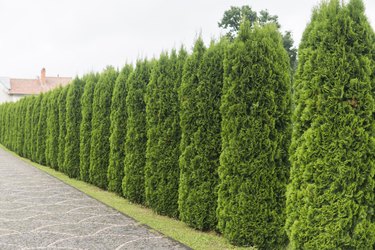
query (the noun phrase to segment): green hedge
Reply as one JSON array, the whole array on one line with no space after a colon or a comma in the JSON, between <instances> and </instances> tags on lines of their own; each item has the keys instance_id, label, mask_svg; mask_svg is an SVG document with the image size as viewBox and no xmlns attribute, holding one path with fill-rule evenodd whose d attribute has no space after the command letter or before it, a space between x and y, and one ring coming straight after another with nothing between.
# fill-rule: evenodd
<instances>
[{"instance_id":1,"label":"green hedge","mask_svg":"<svg viewBox=\"0 0 375 250\"><path fill-rule=\"evenodd\" d=\"M285 245L287 241L284 229L285 213L285 193L289 170L287 156L290 134L290 90L289 61L288 56L283 47L281 36L275 26L269 25L251 28L247 21L242 25L238 36L225 53L223 97L221 105L222 123L222 150L220 158L220 166L218 171L220 179L218 194L218 208L217 213L219 230L235 245L253 245L261 249L273 249Z\"/></svg>"},{"instance_id":2,"label":"green hedge","mask_svg":"<svg viewBox=\"0 0 375 250\"><path fill-rule=\"evenodd\" d=\"M64 165L66 172L69 177L77 178L80 174L80 126L82 117L81 112L81 102L80 102L85 82L77 77L70 84L69 90L67 94L66 101L66 128L64 160Z\"/></svg>"},{"instance_id":3,"label":"green hedge","mask_svg":"<svg viewBox=\"0 0 375 250\"><path fill-rule=\"evenodd\" d=\"M133 70L133 67L130 65L126 65L121 71L119 75L116 80L113 92L111 107L111 116L110 114L111 123L110 132L111 130L110 141L110 158L107 176L108 180L108 190L115 192L120 195L122 195L122 181L124 174L125 143L126 134L127 128L127 107L126 102L128 87L128 82L129 76Z\"/></svg>"},{"instance_id":4,"label":"green hedge","mask_svg":"<svg viewBox=\"0 0 375 250\"><path fill-rule=\"evenodd\" d=\"M37 124L37 133L36 148L37 146L36 153L36 160L39 164L46 165L46 154L45 156L46 149L46 145L47 125L48 103L48 98L49 100L50 93L40 95L41 99L42 98L40 106L40 111L39 120Z\"/></svg>"},{"instance_id":5,"label":"green hedge","mask_svg":"<svg viewBox=\"0 0 375 250\"><path fill-rule=\"evenodd\" d=\"M58 99L62 88L57 88L50 93L48 102L47 125L46 151L46 164L54 169L58 169L58 156L59 142L58 138L59 132L59 107ZM32 100L27 98L24 100Z\"/></svg>"},{"instance_id":6,"label":"green hedge","mask_svg":"<svg viewBox=\"0 0 375 250\"><path fill-rule=\"evenodd\" d=\"M61 173L62 172L66 173L64 166L65 156L65 147L66 127L66 99L68 91L70 87L70 85L66 86L68 87L63 88L60 92L58 99L59 119L59 126L58 147L58 169Z\"/></svg>"},{"instance_id":7,"label":"green hedge","mask_svg":"<svg viewBox=\"0 0 375 250\"><path fill-rule=\"evenodd\" d=\"M92 109L92 131L90 155L90 159L89 178L90 182L99 187L106 189L108 184L107 177L107 173L109 161L110 141L109 143L110 131L110 118L112 95L114 85L118 72L112 67L108 67L101 75L95 87Z\"/></svg>"},{"instance_id":8,"label":"green hedge","mask_svg":"<svg viewBox=\"0 0 375 250\"><path fill-rule=\"evenodd\" d=\"M99 75L92 73L84 77L85 85L83 94L81 98L81 106L82 118L80 126L80 166L79 164L80 170L80 179L86 182L89 182L90 155L91 147L92 118L92 109L95 85L98 81Z\"/></svg>"},{"instance_id":9,"label":"green hedge","mask_svg":"<svg viewBox=\"0 0 375 250\"><path fill-rule=\"evenodd\" d=\"M180 164L179 207L180 215L180 219L196 229L207 230L216 228L217 222L216 216L218 176L217 171L219 164L219 158L221 150L221 121L220 106L223 82L223 56L226 43L224 39L221 43L212 43L206 51L200 38L196 43L192 56L189 58L185 68L181 93L181 122L182 136Z\"/></svg>"},{"instance_id":10,"label":"green hedge","mask_svg":"<svg viewBox=\"0 0 375 250\"><path fill-rule=\"evenodd\" d=\"M365 16L363 3L359 0L351 0L347 5L337 0L332 0L319 6L313 13L311 20L304 33L299 50L299 64L294 84L294 104L292 145L290 150L291 168L291 182L288 187L287 198L287 221L286 226L292 249L375 249L375 217L374 213L375 203L374 182L375 164L374 88L375 78L375 35Z\"/></svg>"},{"instance_id":11,"label":"green hedge","mask_svg":"<svg viewBox=\"0 0 375 250\"><path fill-rule=\"evenodd\" d=\"M111 66L100 73L91 73L74 79L71 84L40 95L26 97L15 103L0 104L0 143L22 156L56 169L74 177L125 196L129 201L146 205L158 213L181 219L190 226L199 230L216 230L235 245L254 246L260 249L373 249L375 245L375 183L374 179L375 167L374 85L375 81L375 35L364 14L362 0L352 0L347 4L332 0L314 9L311 21L305 31L299 49L299 65L292 89L288 56L283 47L280 33L270 24L264 26L243 24L237 37L232 40L220 39L206 47L202 39L198 38L190 56L183 48L179 51L163 52L158 59L137 61L134 65L127 65L119 72Z\"/></svg>"},{"instance_id":12,"label":"green hedge","mask_svg":"<svg viewBox=\"0 0 375 250\"><path fill-rule=\"evenodd\" d=\"M32 133L30 140L31 150L31 160L37 162L38 157L37 156L37 152L38 132L38 126L40 115L41 103L43 98L43 94L40 95L36 97L33 109L32 118L31 116L32 121L32 125L31 129Z\"/></svg>"},{"instance_id":13,"label":"green hedge","mask_svg":"<svg viewBox=\"0 0 375 250\"><path fill-rule=\"evenodd\" d=\"M178 89L180 85L182 71L181 62L185 61L186 53L182 49L179 57L174 49L171 54L163 53L154 65L151 75L149 84L147 85L146 106L147 140L146 156L145 179L146 204L159 214L166 215L177 218L178 216L178 191L179 169L178 161L179 153L179 145L181 136L179 122L179 108Z\"/></svg>"},{"instance_id":14,"label":"green hedge","mask_svg":"<svg viewBox=\"0 0 375 250\"><path fill-rule=\"evenodd\" d=\"M130 75L128 81L128 92L126 98L128 119L126 125L127 127L125 143L124 176L122 183L122 187L123 195L132 202L139 203L144 203L145 196L144 181L144 170L146 158L146 144L147 140L146 135L146 129L145 98L146 87L149 81L151 67L151 63L145 60L141 61L137 61L135 70Z\"/></svg>"}]
</instances>

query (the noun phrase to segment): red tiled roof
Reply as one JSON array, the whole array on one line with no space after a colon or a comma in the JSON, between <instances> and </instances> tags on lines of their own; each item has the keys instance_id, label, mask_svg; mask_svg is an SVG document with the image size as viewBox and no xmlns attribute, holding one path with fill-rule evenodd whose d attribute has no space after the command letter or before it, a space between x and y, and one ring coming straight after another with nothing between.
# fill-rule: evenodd
<instances>
[{"instance_id":1,"label":"red tiled roof","mask_svg":"<svg viewBox=\"0 0 375 250\"><path fill-rule=\"evenodd\" d=\"M43 85L40 80L41 79L19 79L11 78L10 81L10 89L9 94L17 94L26 95L37 94L48 91L60 86L64 86L68 84L72 79L73 78L67 77L46 77L46 81Z\"/></svg>"}]
</instances>

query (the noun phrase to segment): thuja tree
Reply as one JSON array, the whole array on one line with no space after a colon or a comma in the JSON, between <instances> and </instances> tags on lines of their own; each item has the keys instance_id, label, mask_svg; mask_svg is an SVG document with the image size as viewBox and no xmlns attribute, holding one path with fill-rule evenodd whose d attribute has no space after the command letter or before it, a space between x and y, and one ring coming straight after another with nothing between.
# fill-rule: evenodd
<instances>
[{"instance_id":1,"label":"thuja tree","mask_svg":"<svg viewBox=\"0 0 375 250\"><path fill-rule=\"evenodd\" d=\"M225 43L225 39L221 42L216 44L213 41L210 46L205 52L201 41L198 41L196 47L185 68L183 87L181 90L182 107L181 116L181 125L183 133L183 141L181 145L182 152L180 159L180 168L181 166L179 193L179 208L181 220L193 227L199 229L215 229L217 224L216 214L217 198L218 175L217 171L219 164L219 158L221 151L221 119L220 108L223 80L223 62Z\"/></svg>"},{"instance_id":2,"label":"thuja tree","mask_svg":"<svg viewBox=\"0 0 375 250\"><path fill-rule=\"evenodd\" d=\"M86 182L89 182L90 155L91 142L92 114L92 106L94 94L95 85L98 80L99 76L100 75L92 73L87 75L82 79L85 81L84 91L81 100L81 105L82 119L80 127L80 179Z\"/></svg>"},{"instance_id":3,"label":"thuja tree","mask_svg":"<svg viewBox=\"0 0 375 250\"><path fill-rule=\"evenodd\" d=\"M6 136L6 145L9 149L14 151L13 140L14 142L14 132L16 128L16 122L14 121L16 117L15 116L16 112L16 108L14 104L13 103L9 103L7 113L7 121L6 123L8 127L7 129Z\"/></svg>"},{"instance_id":4,"label":"thuja tree","mask_svg":"<svg viewBox=\"0 0 375 250\"><path fill-rule=\"evenodd\" d=\"M91 142L90 159L89 178L91 183L101 188L107 188L107 172L109 163L110 143L109 139L110 135L110 114L112 95L114 86L118 73L113 67L109 67L102 72L94 90L92 117L92 133Z\"/></svg>"},{"instance_id":5,"label":"thuja tree","mask_svg":"<svg viewBox=\"0 0 375 250\"><path fill-rule=\"evenodd\" d=\"M31 133L32 133L30 142L31 144L31 160L36 162L38 158L37 156L37 152L38 132L38 126L40 113L42 98L43 100L43 96L42 94L38 96L37 96L35 100L35 103L33 107L32 120L32 129Z\"/></svg>"},{"instance_id":6,"label":"thuja tree","mask_svg":"<svg viewBox=\"0 0 375 250\"><path fill-rule=\"evenodd\" d=\"M68 85L61 90L59 96L57 100L58 101L59 119L59 127L58 148L58 170L61 172L65 172L64 166L65 154L65 146L66 126L66 99L67 95L70 85Z\"/></svg>"},{"instance_id":7,"label":"thuja tree","mask_svg":"<svg viewBox=\"0 0 375 250\"><path fill-rule=\"evenodd\" d=\"M43 165L46 165L46 153L45 155L46 149L47 122L48 106L48 102L50 94L51 93L41 94L42 98L40 111L39 120L37 126L38 127L37 132L37 162Z\"/></svg>"},{"instance_id":8,"label":"thuja tree","mask_svg":"<svg viewBox=\"0 0 375 250\"><path fill-rule=\"evenodd\" d=\"M46 161L47 165L57 170L58 164L58 155L59 141L58 143L59 135L59 101L58 103L60 93L63 88L59 88L54 90L50 93L48 103L47 124L47 128L46 151Z\"/></svg>"},{"instance_id":9,"label":"thuja tree","mask_svg":"<svg viewBox=\"0 0 375 250\"><path fill-rule=\"evenodd\" d=\"M241 27L238 37L226 50L224 64L224 82L221 106L222 122L222 152L220 158L220 166L218 170L220 181L218 193L218 228L231 243L238 245L253 245L261 249L274 249L286 245L286 235L284 230L285 212L285 194L289 168L287 157L287 150L290 143L290 89L289 60L286 52L283 47L281 35L273 25L250 28L249 22L245 22Z\"/></svg>"},{"instance_id":10,"label":"thuja tree","mask_svg":"<svg viewBox=\"0 0 375 250\"><path fill-rule=\"evenodd\" d=\"M16 143L17 153L22 156L23 156L23 150L22 150L24 142L24 134L25 118L27 106L26 105L27 99L23 98L18 103L19 108L17 114L17 119L18 117L17 123L18 121L17 128L17 139Z\"/></svg>"},{"instance_id":11,"label":"thuja tree","mask_svg":"<svg viewBox=\"0 0 375 250\"><path fill-rule=\"evenodd\" d=\"M111 133L110 140L110 158L107 176L108 180L108 190L113 191L121 195L122 195L122 181L124 174L125 140L126 136L127 118L127 108L126 104L127 88L127 83L129 76L133 69L131 65L126 65L121 71L118 77L117 77L113 92L111 107L111 113L110 118L111 122L110 129Z\"/></svg>"},{"instance_id":12,"label":"thuja tree","mask_svg":"<svg viewBox=\"0 0 375 250\"><path fill-rule=\"evenodd\" d=\"M151 63L145 60L143 61L137 61L135 70L130 75L128 82L128 92L126 101L128 118L127 121L127 130L125 146L124 175L122 185L123 195L132 202L139 203L143 203L145 195L144 182L144 170L146 158L146 144L147 140L146 133L146 116L145 99L146 87L149 81L151 67Z\"/></svg>"},{"instance_id":13,"label":"thuja tree","mask_svg":"<svg viewBox=\"0 0 375 250\"><path fill-rule=\"evenodd\" d=\"M65 144L64 163L64 167L68 176L74 178L79 177L80 173L80 136L81 112L81 98L83 91L84 86L84 82L81 78L76 77L72 82L67 93L66 102L66 129Z\"/></svg>"},{"instance_id":14,"label":"thuja tree","mask_svg":"<svg viewBox=\"0 0 375 250\"><path fill-rule=\"evenodd\" d=\"M323 3L314 10L311 21L304 33L299 50L299 64L294 85L294 105L292 142L290 151L291 167L291 182L288 187L287 198L287 221L286 226L292 249L374 249L375 237L375 219L374 212L375 202L374 183L375 161L374 120L373 116L375 103L374 99L375 35L364 13L364 7L361 0L352 0L345 4L338 0Z\"/></svg>"},{"instance_id":15,"label":"thuja tree","mask_svg":"<svg viewBox=\"0 0 375 250\"><path fill-rule=\"evenodd\" d=\"M32 118L33 110L36 98L35 96L30 96L32 97L26 97L27 101L27 108L25 118L25 124L24 129L25 139L23 147L23 156L29 159L31 159L31 155L32 135L32 127L33 129L32 122Z\"/></svg>"},{"instance_id":16,"label":"thuja tree","mask_svg":"<svg viewBox=\"0 0 375 250\"><path fill-rule=\"evenodd\" d=\"M173 217L178 217L178 191L179 169L178 161L179 155L179 145L181 135L179 121L179 108L178 89L180 85L182 70L180 60L185 61L186 53L181 54L183 57L178 58L176 51L174 49L170 56L166 53L162 53L158 61L154 63L149 85L147 86L146 109L147 135L146 163L145 172L145 184L146 204L159 214L167 215Z\"/></svg>"}]
</instances>

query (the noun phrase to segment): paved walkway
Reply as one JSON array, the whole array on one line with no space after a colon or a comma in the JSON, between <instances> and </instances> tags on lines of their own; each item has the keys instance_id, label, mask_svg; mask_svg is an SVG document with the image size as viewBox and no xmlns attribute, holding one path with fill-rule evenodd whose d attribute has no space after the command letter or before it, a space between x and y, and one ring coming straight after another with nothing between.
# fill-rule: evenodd
<instances>
[{"instance_id":1,"label":"paved walkway","mask_svg":"<svg viewBox=\"0 0 375 250\"><path fill-rule=\"evenodd\" d=\"M186 249L184 246L160 234L140 225L134 220L112 209L54 178L0 148L0 249L98 249L102 250L107 249Z\"/></svg>"}]
</instances>

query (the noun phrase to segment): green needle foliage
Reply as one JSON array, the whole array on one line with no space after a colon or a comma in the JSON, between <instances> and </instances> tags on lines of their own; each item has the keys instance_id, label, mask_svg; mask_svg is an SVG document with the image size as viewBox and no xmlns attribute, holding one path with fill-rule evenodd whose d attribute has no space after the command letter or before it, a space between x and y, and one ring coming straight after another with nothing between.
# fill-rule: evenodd
<instances>
[{"instance_id":1,"label":"green needle foliage","mask_svg":"<svg viewBox=\"0 0 375 250\"><path fill-rule=\"evenodd\" d=\"M221 106L222 122L222 152L220 158L220 166L218 171L220 180L218 195L218 228L233 244L246 246L252 245L262 249L272 249L279 248L285 245L287 240L284 229L285 213L285 194L288 177L289 167L287 156L290 134L290 89L289 60L286 52L283 48L281 36L274 25L250 28L249 22L245 22L241 27L238 37L226 50L224 64L224 79L223 94Z\"/></svg>"},{"instance_id":2,"label":"green needle foliage","mask_svg":"<svg viewBox=\"0 0 375 250\"><path fill-rule=\"evenodd\" d=\"M59 168L58 167L58 154L59 142L58 138L59 132L59 101L58 103L59 96L63 88L59 88L54 90L50 93L48 103L47 124L47 128L46 151L46 161L47 165L55 169Z\"/></svg>"},{"instance_id":3,"label":"green needle foliage","mask_svg":"<svg viewBox=\"0 0 375 250\"><path fill-rule=\"evenodd\" d=\"M290 153L291 165L291 182L288 187L287 198L287 219L286 226L292 249L375 249L375 217L374 213L375 201L374 182L375 164L374 88L375 78L375 35L364 13L364 7L361 0L351 0L347 5L338 0L323 3L313 11L312 18L304 33L299 50L299 64L294 85L294 96L293 133Z\"/></svg>"},{"instance_id":4,"label":"green needle foliage","mask_svg":"<svg viewBox=\"0 0 375 250\"><path fill-rule=\"evenodd\" d=\"M27 99L27 107L25 119L25 124L24 128L25 140L23 147L23 154L25 158L31 159L31 149L32 141L31 143L32 137L32 129L33 125L32 120L32 116L34 108L35 101L36 97L34 96L33 96L25 98Z\"/></svg>"},{"instance_id":5,"label":"green needle foliage","mask_svg":"<svg viewBox=\"0 0 375 250\"><path fill-rule=\"evenodd\" d=\"M89 178L91 183L101 188L106 189L108 184L107 179L107 174L109 162L110 143L109 139L110 135L110 121L111 103L113 90L118 73L113 67L107 67L100 76L99 80L95 87L93 102L92 129L90 159Z\"/></svg>"},{"instance_id":6,"label":"green needle foliage","mask_svg":"<svg viewBox=\"0 0 375 250\"><path fill-rule=\"evenodd\" d=\"M179 123L179 108L178 89L180 85L183 61L185 61L186 56L186 52L182 51L179 58L175 50L173 50L170 56L166 53L162 53L158 61L154 63L149 85L147 86L146 109L147 135L146 163L145 172L145 184L146 204L159 214L166 215L176 218L178 217L178 191L179 169L178 160L180 152L179 147L180 139L181 135Z\"/></svg>"},{"instance_id":7,"label":"green needle foliage","mask_svg":"<svg viewBox=\"0 0 375 250\"><path fill-rule=\"evenodd\" d=\"M146 60L142 61L137 61L135 70L130 75L128 82L128 93L126 98L127 112L128 116L127 125L127 130L125 146L124 175L122 185L123 195L132 202L139 203L143 203L145 195L144 178L144 172L146 157L146 144L147 140L146 135L146 110L145 99L146 87L149 81L151 67L151 63Z\"/></svg>"},{"instance_id":8,"label":"green needle foliage","mask_svg":"<svg viewBox=\"0 0 375 250\"><path fill-rule=\"evenodd\" d=\"M86 182L89 182L90 155L91 147L91 142L92 120L92 109L94 93L95 86L99 78L98 74L91 73L87 75L82 79L85 81L84 91L81 99L82 113L82 119L80 127L80 179Z\"/></svg>"},{"instance_id":9,"label":"green needle foliage","mask_svg":"<svg viewBox=\"0 0 375 250\"><path fill-rule=\"evenodd\" d=\"M110 140L110 159L107 176L108 180L108 190L115 192L120 195L122 195L122 181L124 174L125 143L127 122L127 108L126 104L127 88L127 84L129 76L133 70L133 67L130 65L126 65L121 71L118 77L117 77L113 92L111 107L111 125L110 129L111 133Z\"/></svg>"},{"instance_id":10,"label":"green needle foliage","mask_svg":"<svg viewBox=\"0 0 375 250\"><path fill-rule=\"evenodd\" d=\"M180 219L195 228L200 230L215 229L217 224L216 214L217 202L217 195L219 158L221 150L221 118L220 109L223 81L223 60L226 41L224 40L216 45L213 41L209 48L205 51L201 40L198 40L192 56L189 58L185 68L183 85L181 91L182 106L181 115L181 123L183 140L181 144L180 168L179 205Z\"/></svg>"},{"instance_id":11,"label":"green needle foliage","mask_svg":"<svg viewBox=\"0 0 375 250\"><path fill-rule=\"evenodd\" d=\"M65 173L64 163L65 157L65 147L66 127L66 99L68 91L70 87L70 85L68 85L61 90L58 98L59 114L59 124L58 155L58 170Z\"/></svg>"},{"instance_id":12,"label":"green needle foliage","mask_svg":"<svg viewBox=\"0 0 375 250\"><path fill-rule=\"evenodd\" d=\"M17 153L23 157L24 157L23 152L23 148L25 137L24 131L25 132L24 128L25 124L25 118L27 107L27 105L28 99L24 98L18 102L19 108L18 112L17 113L18 120L17 129L17 142L16 146L17 150Z\"/></svg>"},{"instance_id":13,"label":"green needle foliage","mask_svg":"<svg viewBox=\"0 0 375 250\"><path fill-rule=\"evenodd\" d=\"M34 107L33 105L32 122L33 126L32 127L32 133L30 141L31 145L31 160L35 162L37 162L38 157L37 154L38 131L38 127L40 112L43 95L40 95L36 97Z\"/></svg>"},{"instance_id":14,"label":"green needle foliage","mask_svg":"<svg viewBox=\"0 0 375 250\"><path fill-rule=\"evenodd\" d=\"M41 93L40 98L42 98L41 103L39 119L37 127L37 157L37 161L39 164L46 165L46 148L47 128L47 122L48 106L48 102L50 94L51 93L45 93L47 94L42 94Z\"/></svg>"},{"instance_id":15,"label":"green needle foliage","mask_svg":"<svg viewBox=\"0 0 375 250\"><path fill-rule=\"evenodd\" d=\"M67 94L66 101L66 135L65 140L64 167L68 176L72 178L76 178L80 176L80 126L82 117L81 114L81 98L83 91L85 82L77 77L70 84L69 90Z\"/></svg>"}]
</instances>

